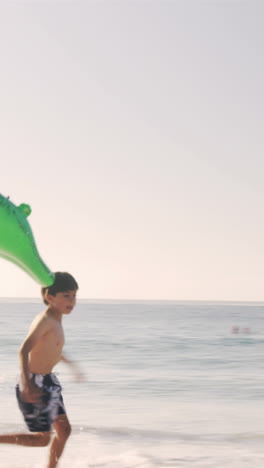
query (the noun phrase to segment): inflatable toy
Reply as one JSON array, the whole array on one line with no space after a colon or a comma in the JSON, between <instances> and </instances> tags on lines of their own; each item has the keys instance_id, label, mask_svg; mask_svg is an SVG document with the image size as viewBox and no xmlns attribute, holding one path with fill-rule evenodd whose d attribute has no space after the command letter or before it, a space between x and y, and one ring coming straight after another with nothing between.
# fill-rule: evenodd
<instances>
[{"instance_id":1,"label":"inflatable toy","mask_svg":"<svg viewBox=\"0 0 264 468\"><path fill-rule=\"evenodd\" d=\"M30 206L25 204L15 205L9 200L9 197L6 198L0 194L0 256L12 262L21 268L35 280L43 286L50 286L54 280L54 275L45 264L39 254L35 242L32 231L27 219L31 212Z\"/></svg>"}]
</instances>

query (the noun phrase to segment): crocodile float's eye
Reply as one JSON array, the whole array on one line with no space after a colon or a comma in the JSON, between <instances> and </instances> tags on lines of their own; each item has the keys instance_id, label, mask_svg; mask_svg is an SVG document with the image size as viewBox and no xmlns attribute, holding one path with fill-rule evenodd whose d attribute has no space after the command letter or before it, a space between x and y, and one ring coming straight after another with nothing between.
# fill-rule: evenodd
<instances>
[{"instance_id":1,"label":"crocodile float's eye","mask_svg":"<svg viewBox=\"0 0 264 468\"><path fill-rule=\"evenodd\" d=\"M22 213L26 216L29 216L31 213L31 209L29 205L23 203L18 206L18 207Z\"/></svg>"}]
</instances>

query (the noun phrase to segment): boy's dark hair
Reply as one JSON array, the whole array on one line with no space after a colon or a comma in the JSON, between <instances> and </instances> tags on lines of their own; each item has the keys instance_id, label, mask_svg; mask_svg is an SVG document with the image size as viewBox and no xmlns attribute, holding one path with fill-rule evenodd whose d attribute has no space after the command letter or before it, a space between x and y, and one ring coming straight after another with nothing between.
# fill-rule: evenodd
<instances>
[{"instance_id":1,"label":"boy's dark hair","mask_svg":"<svg viewBox=\"0 0 264 468\"><path fill-rule=\"evenodd\" d=\"M54 275L55 275L55 279L52 285L51 285L47 287L42 287L41 290L42 297L45 304L48 305L48 303L45 298L45 296L46 292L47 292L53 296L60 292L65 292L69 291L78 290L78 285L76 281L73 276L68 273L64 272L55 272Z\"/></svg>"}]
</instances>

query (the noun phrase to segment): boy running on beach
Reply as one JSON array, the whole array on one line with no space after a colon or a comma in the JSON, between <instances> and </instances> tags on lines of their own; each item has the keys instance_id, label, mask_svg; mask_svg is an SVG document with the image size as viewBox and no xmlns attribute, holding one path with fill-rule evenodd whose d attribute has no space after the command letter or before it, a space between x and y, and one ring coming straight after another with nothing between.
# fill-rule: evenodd
<instances>
[{"instance_id":1,"label":"boy running on beach","mask_svg":"<svg viewBox=\"0 0 264 468\"><path fill-rule=\"evenodd\" d=\"M41 290L44 302L47 306L46 310L38 315L32 322L28 335L19 350L21 373L20 380L16 388L16 393L19 406L30 432L26 434L12 434L0 435L0 443L4 443L35 447L48 445L51 439L52 428L56 431L51 444L49 457L48 468L56 467L70 433L71 429L64 405L59 381L52 371L54 367L60 360L72 365L74 365L61 354L64 343L64 335L62 325L62 318L64 314L69 314L75 306L78 284L69 273L56 272L54 282L50 287L45 287Z\"/></svg>"}]
</instances>

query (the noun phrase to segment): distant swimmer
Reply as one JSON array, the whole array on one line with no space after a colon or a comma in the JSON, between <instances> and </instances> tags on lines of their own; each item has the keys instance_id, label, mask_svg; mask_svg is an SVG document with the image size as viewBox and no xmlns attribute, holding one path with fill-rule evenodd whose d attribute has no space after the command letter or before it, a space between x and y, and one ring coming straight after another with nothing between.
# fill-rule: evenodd
<instances>
[{"instance_id":1,"label":"distant swimmer","mask_svg":"<svg viewBox=\"0 0 264 468\"><path fill-rule=\"evenodd\" d=\"M231 330L233 334L237 334L241 332L242 333L247 334L251 333L251 329L249 327L245 327L240 329L240 327L235 325L236 326L233 326Z\"/></svg>"}]
</instances>

